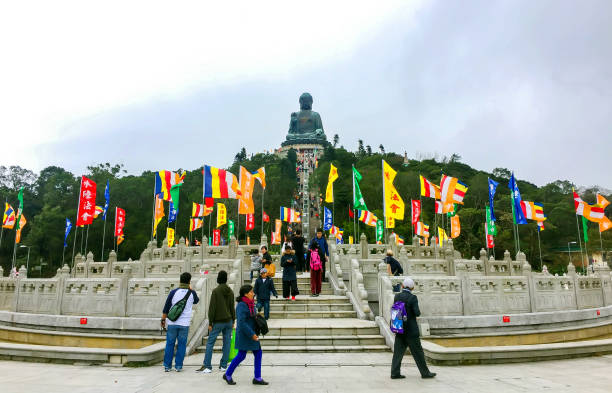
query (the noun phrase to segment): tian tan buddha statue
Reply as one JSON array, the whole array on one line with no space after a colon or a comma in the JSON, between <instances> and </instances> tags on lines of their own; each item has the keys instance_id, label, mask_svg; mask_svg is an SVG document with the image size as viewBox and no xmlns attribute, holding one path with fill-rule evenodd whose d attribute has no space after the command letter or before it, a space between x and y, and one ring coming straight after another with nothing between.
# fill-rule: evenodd
<instances>
[{"instance_id":1,"label":"tian tan buddha statue","mask_svg":"<svg viewBox=\"0 0 612 393\"><path fill-rule=\"evenodd\" d=\"M313 97L308 93L304 93L299 97L300 108L299 112L291 113L289 128L286 140L282 145L301 144L316 144L325 145L328 143L325 136L320 115L312 110Z\"/></svg>"}]
</instances>

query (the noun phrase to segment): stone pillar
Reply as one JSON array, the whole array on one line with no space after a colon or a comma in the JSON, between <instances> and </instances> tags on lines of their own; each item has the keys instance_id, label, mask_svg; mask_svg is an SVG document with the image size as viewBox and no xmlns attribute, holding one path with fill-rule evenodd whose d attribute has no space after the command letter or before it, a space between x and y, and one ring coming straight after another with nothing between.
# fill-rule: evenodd
<instances>
[{"instance_id":1,"label":"stone pillar","mask_svg":"<svg viewBox=\"0 0 612 393\"><path fill-rule=\"evenodd\" d=\"M399 249L398 248L397 239L398 235L394 233L392 233L389 237L389 249L391 249L395 257L396 255L397 257Z\"/></svg>"},{"instance_id":2,"label":"stone pillar","mask_svg":"<svg viewBox=\"0 0 612 393\"><path fill-rule=\"evenodd\" d=\"M612 305L612 277L610 273L610 268L606 265L599 265L594 267L595 275L600 278L603 295L604 306Z\"/></svg>"},{"instance_id":3,"label":"stone pillar","mask_svg":"<svg viewBox=\"0 0 612 393\"><path fill-rule=\"evenodd\" d=\"M409 262L408 253L405 247L401 247L403 248L400 248L398 259L404 271L404 275L408 275L411 271L411 267ZM385 270L386 272L386 267Z\"/></svg>"},{"instance_id":4,"label":"stone pillar","mask_svg":"<svg viewBox=\"0 0 612 393\"><path fill-rule=\"evenodd\" d=\"M115 251L113 250L111 250L109 254L108 262L110 263L117 262L117 255Z\"/></svg>"},{"instance_id":5,"label":"stone pillar","mask_svg":"<svg viewBox=\"0 0 612 393\"><path fill-rule=\"evenodd\" d=\"M123 270L123 274L121 276L121 298L123 299L123 303L120 311L118 316L128 317L129 285L129 281L132 275L132 269L130 265L125 265Z\"/></svg>"},{"instance_id":6,"label":"stone pillar","mask_svg":"<svg viewBox=\"0 0 612 393\"><path fill-rule=\"evenodd\" d=\"M0 277L4 277L4 271L2 267L0 265Z\"/></svg>"},{"instance_id":7,"label":"stone pillar","mask_svg":"<svg viewBox=\"0 0 612 393\"><path fill-rule=\"evenodd\" d=\"M184 237L181 237L179 240L177 247L176 255L176 259L179 260L183 260L184 258L186 246L186 242Z\"/></svg>"},{"instance_id":8,"label":"stone pillar","mask_svg":"<svg viewBox=\"0 0 612 393\"><path fill-rule=\"evenodd\" d=\"M27 277L27 270L25 266L23 264L19 269L19 279L26 279Z\"/></svg>"},{"instance_id":9,"label":"stone pillar","mask_svg":"<svg viewBox=\"0 0 612 393\"><path fill-rule=\"evenodd\" d=\"M536 312L537 310L536 299L535 284L533 281L531 265L525 259L522 268L522 275L526 277L527 281L528 291L529 289L530 307L530 312Z\"/></svg>"},{"instance_id":10,"label":"stone pillar","mask_svg":"<svg viewBox=\"0 0 612 393\"><path fill-rule=\"evenodd\" d=\"M264 246L268 247L268 240L266 235L264 233L261 237L260 244L260 250L262 246Z\"/></svg>"},{"instance_id":11,"label":"stone pillar","mask_svg":"<svg viewBox=\"0 0 612 393\"><path fill-rule=\"evenodd\" d=\"M463 311L463 315L471 315L472 309L470 302L470 295L469 276L467 270L467 266L462 262L458 262L455 267L457 277L461 280L461 290Z\"/></svg>"},{"instance_id":12,"label":"stone pillar","mask_svg":"<svg viewBox=\"0 0 612 393\"><path fill-rule=\"evenodd\" d=\"M507 250L505 250L504 255L503 261L505 262L504 265L506 268L508 272L508 276L512 274L512 260L510 254L511 253Z\"/></svg>"},{"instance_id":13,"label":"stone pillar","mask_svg":"<svg viewBox=\"0 0 612 393\"><path fill-rule=\"evenodd\" d=\"M235 259L236 255L237 247L237 241L235 237L233 236L232 236L229 242L228 247L228 258L231 259Z\"/></svg>"},{"instance_id":14,"label":"stone pillar","mask_svg":"<svg viewBox=\"0 0 612 393\"><path fill-rule=\"evenodd\" d=\"M361 259L368 259L369 255L368 245L368 241L366 236L363 232L360 237L360 239Z\"/></svg>"}]
</instances>

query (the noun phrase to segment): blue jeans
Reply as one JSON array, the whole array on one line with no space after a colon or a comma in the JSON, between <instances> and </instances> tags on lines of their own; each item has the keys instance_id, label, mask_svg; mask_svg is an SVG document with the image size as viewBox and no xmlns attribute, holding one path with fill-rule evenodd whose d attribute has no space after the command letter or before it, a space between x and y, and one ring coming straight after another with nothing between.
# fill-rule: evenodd
<instances>
[{"instance_id":1,"label":"blue jeans","mask_svg":"<svg viewBox=\"0 0 612 393\"><path fill-rule=\"evenodd\" d=\"M258 300L257 303L257 309L260 310L263 306L264 312L264 316L267 321L269 319L270 305L270 301L269 299L267 300Z\"/></svg>"},{"instance_id":2,"label":"blue jeans","mask_svg":"<svg viewBox=\"0 0 612 393\"><path fill-rule=\"evenodd\" d=\"M229 356L231 341L231 337L233 325L231 321L230 322L220 323L214 323L211 332L210 332L207 340L206 349L203 365L206 368L212 369L212 357L214 345L220 332L223 336L222 357L220 363L220 367L226 368Z\"/></svg>"},{"instance_id":3,"label":"blue jeans","mask_svg":"<svg viewBox=\"0 0 612 393\"><path fill-rule=\"evenodd\" d=\"M235 370L238 366L246 357L247 351L239 350L237 355L235 356L225 374L230 380ZM254 378L261 381L261 372L262 354L262 350L261 349L253 351L254 357Z\"/></svg>"},{"instance_id":4,"label":"blue jeans","mask_svg":"<svg viewBox=\"0 0 612 393\"><path fill-rule=\"evenodd\" d=\"M174 354L175 341L176 343L178 340L175 361L175 368L178 370L182 369L185 355L189 328L188 326L173 325L169 325L167 329L166 344L164 355L164 367L168 369L172 368L172 361Z\"/></svg>"}]
</instances>

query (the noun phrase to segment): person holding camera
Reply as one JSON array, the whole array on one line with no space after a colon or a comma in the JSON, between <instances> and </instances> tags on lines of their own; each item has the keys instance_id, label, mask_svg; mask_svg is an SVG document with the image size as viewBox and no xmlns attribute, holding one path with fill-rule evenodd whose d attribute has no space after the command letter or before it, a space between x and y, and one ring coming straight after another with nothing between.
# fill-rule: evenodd
<instances>
[{"instance_id":1,"label":"person holding camera","mask_svg":"<svg viewBox=\"0 0 612 393\"><path fill-rule=\"evenodd\" d=\"M283 268L283 274L282 278L283 284L283 297L288 300L291 294L291 300L295 302L295 298L299 293L297 284L296 263L297 261L294 252L288 244L285 248L285 251L281 258L281 265Z\"/></svg>"}]
</instances>

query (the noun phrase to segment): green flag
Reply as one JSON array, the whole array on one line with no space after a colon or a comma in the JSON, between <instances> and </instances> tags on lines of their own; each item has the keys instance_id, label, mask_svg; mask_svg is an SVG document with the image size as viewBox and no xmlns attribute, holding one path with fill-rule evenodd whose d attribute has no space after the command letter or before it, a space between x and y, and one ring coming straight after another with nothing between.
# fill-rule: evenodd
<instances>
[{"instance_id":1,"label":"green flag","mask_svg":"<svg viewBox=\"0 0 612 393\"><path fill-rule=\"evenodd\" d=\"M453 206L453 211L447 213L447 217L454 217L457 213L458 204L454 203Z\"/></svg>"},{"instance_id":2,"label":"green flag","mask_svg":"<svg viewBox=\"0 0 612 393\"><path fill-rule=\"evenodd\" d=\"M359 187L359 183L362 179L362 175L357 171L355 167L353 167L353 181L354 209L368 210L366 205L362 194Z\"/></svg>"},{"instance_id":3,"label":"green flag","mask_svg":"<svg viewBox=\"0 0 612 393\"><path fill-rule=\"evenodd\" d=\"M487 230L487 234L490 235L497 236L497 229L495 223L495 221L491 220L491 216L489 207L486 204L486 214Z\"/></svg>"},{"instance_id":4,"label":"green flag","mask_svg":"<svg viewBox=\"0 0 612 393\"><path fill-rule=\"evenodd\" d=\"M376 223L376 241L379 242L379 241L382 242L384 237L384 223L382 219L378 219Z\"/></svg>"},{"instance_id":5,"label":"green flag","mask_svg":"<svg viewBox=\"0 0 612 393\"><path fill-rule=\"evenodd\" d=\"M231 238L234 234L234 222L232 220L228 220L228 239L232 239Z\"/></svg>"},{"instance_id":6,"label":"green flag","mask_svg":"<svg viewBox=\"0 0 612 393\"><path fill-rule=\"evenodd\" d=\"M584 236L584 241L585 243L588 242L588 235L587 233L588 229L587 225L587 221L583 215L582 217L583 230Z\"/></svg>"},{"instance_id":7,"label":"green flag","mask_svg":"<svg viewBox=\"0 0 612 393\"><path fill-rule=\"evenodd\" d=\"M172 202L176 210L178 211L179 205L179 196L180 186L184 183L180 183L172 186L170 191L170 195L172 200Z\"/></svg>"},{"instance_id":8,"label":"green flag","mask_svg":"<svg viewBox=\"0 0 612 393\"><path fill-rule=\"evenodd\" d=\"M23 209L23 193L24 187L21 187L19 192L18 195L19 204L18 213L16 220L16 230L20 229L20 221Z\"/></svg>"}]
</instances>

